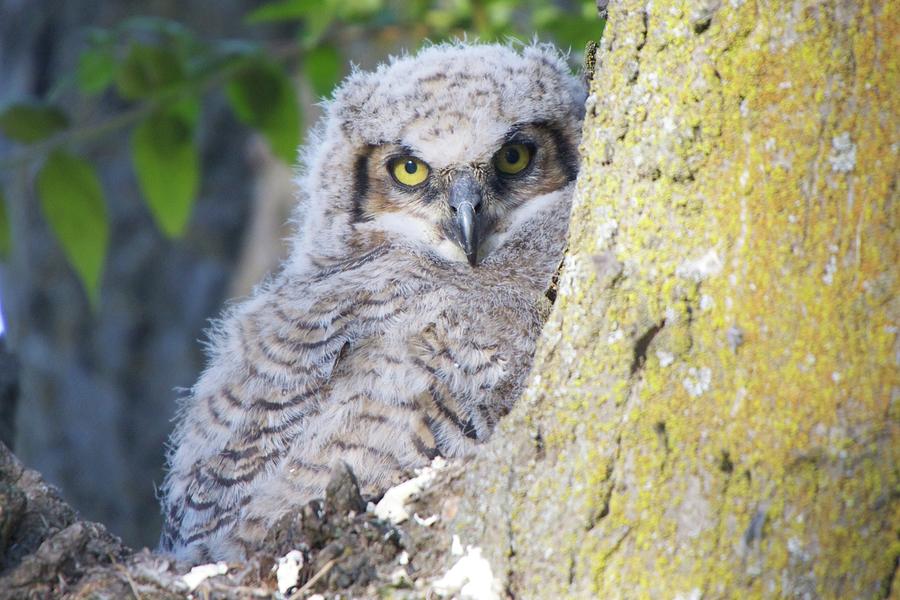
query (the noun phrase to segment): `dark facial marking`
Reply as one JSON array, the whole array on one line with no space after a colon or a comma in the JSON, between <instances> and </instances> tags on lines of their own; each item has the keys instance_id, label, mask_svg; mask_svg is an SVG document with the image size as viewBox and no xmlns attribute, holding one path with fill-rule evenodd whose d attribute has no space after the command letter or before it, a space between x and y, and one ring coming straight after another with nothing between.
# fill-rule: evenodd
<instances>
[{"instance_id":1,"label":"dark facial marking","mask_svg":"<svg viewBox=\"0 0 900 600\"><path fill-rule=\"evenodd\" d=\"M568 182L572 182L576 179L578 171L578 165L577 154L559 126L555 123L551 122L539 122L532 125L548 133L554 145L560 162L563 166Z\"/></svg>"},{"instance_id":2,"label":"dark facial marking","mask_svg":"<svg viewBox=\"0 0 900 600\"><path fill-rule=\"evenodd\" d=\"M376 145L369 145L364 147L356 159L354 165L354 187L352 211L352 223L367 221L371 220L371 217L364 214L364 206L369 187L368 164L369 158Z\"/></svg>"}]
</instances>

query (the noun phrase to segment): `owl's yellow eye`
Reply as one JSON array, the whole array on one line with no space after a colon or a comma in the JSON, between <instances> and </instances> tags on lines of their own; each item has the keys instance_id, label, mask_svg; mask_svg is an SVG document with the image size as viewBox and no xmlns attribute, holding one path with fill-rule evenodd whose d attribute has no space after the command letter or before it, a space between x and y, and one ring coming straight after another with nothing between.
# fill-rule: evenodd
<instances>
[{"instance_id":1,"label":"owl's yellow eye","mask_svg":"<svg viewBox=\"0 0 900 600\"><path fill-rule=\"evenodd\" d=\"M409 155L392 160L389 165L389 170L396 181L405 186L414 187L423 183L428 177L430 170L428 166L422 161Z\"/></svg>"},{"instance_id":2,"label":"owl's yellow eye","mask_svg":"<svg viewBox=\"0 0 900 600\"><path fill-rule=\"evenodd\" d=\"M519 143L511 143L503 146L494 156L494 163L496 167L502 174L509 175L514 175L523 171L530 164L532 151L527 145Z\"/></svg>"}]
</instances>

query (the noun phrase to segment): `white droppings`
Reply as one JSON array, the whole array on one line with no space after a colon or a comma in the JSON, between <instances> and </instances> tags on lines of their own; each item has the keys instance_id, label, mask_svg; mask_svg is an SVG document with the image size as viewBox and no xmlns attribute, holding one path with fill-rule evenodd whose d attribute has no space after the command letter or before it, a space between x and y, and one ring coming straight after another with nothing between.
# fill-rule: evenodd
<instances>
[{"instance_id":1,"label":"white droppings","mask_svg":"<svg viewBox=\"0 0 900 600\"><path fill-rule=\"evenodd\" d=\"M297 550L292 550L279 559L275 567L278 590L285 595L298 586L301 571L304 565L304 558L302 553Z\"/></svg>"},{"instance_id":2,"label":"white droppings","mask_svg":"<svg viewBox=\"0 0 900 600\"><path fill-rule=\"evenodd\" d=\"M710 249L704 254L698 258L685 261L676 268L676 275L699 282L704 280L721 272L723 265L721 260L714 249Z\"/></svg>"},{"instance_id":3,"label":"white droppings","mask_svg":"<svg viewBox=\"0 0 900 600\"><path fill-rule=\"evenodd\" d=\"M452 536L451 549L451 554L454 556L461 556L465 553L459 536L455 534Z\"/></svg>"},{"instance_id":4,"label":"white droppings","mask_svg":"<svg viewBox=\"0 0 900 600\"><path fill-rule=\"evenodd\" d=\"M213 563L195 566L186 574L182 576L182 580L188 587L190 592L195 590L202 582L211 577L227 574L228 570L228 565L224 562Z\"/></svg>"},{"instance_id":5,"label":"white droppings","mask_svg":"<svg viewBox=\"0 0 900 600\"><path fill-rule=\"evenodd\" d=\"M703 367L698 370L692 367L688 372L688 376L683 379L683 385L687 392L693 397L698 397L710 388L711 380L711 369L707 367Z\"/></svg>"},{"instance_id":6,"label":"white droppings","mask_svg":"<svg viewBox=\"0 0 900 600\"><path fill-rule=\"evenodd\" d=\"M446 461L441 457L436 457L432 462L431 466L416 470L417 476L389 489L375 507L374 512L378 518L388 520L395 525L407 520L410 516L405 505L415 496L420 493L430 485L435 478L438 472L446 466Z\"/></svg>"},{"instance_id":7,"label":"white droppings","mask_svg":"<svg viewBox=\"0 0 900 600\"><path fill-rule=\"evenodd\" d=\"M392 585L396 587L404 587L410 585L412 582L406 568L398 567L390 574L389 579Z\"/></svg>"},{"instance_id":8,"label":"white droppings","mask_svg":"<svg viewBox=\"0 0 900 600\"><path fill-rule=\"evenodd\" d=\"M744 100L742 100L739 106L739 111L742 117L746 118L749 114L749 109L748 102L745 98Z\"/></svg>"},{"instance_id":9,"label":"white droppings","mask_svg":"<svg viewBox=\"0 0 900 600\"><path fill-rule=\"evenodd\" d=\"M674 361L674 355L671 353L664 350L656 350L655 353L656 357L658 358L660 367L664 368L670 366Z\"/></svg>"},{"instance_id":10,"label":"white droppings","mask_svg":"<svg viewBox=\"0 0 900 600\"><path fill-rule=\"evenodd\" d=\"M832 152L828 158L834 172L845 173L852 171L854 169L856 161L856 145L852 142L848 131L832 138Z\"/></svg>"},{"instance_id":11,"label":"white droppings","mask_svg":"<svg viewBox=\"0 0 900 600\"><path fill-rule=\"evenodd\" d=\"M436 514L429 516L431 517L423 518L416 513L413 514L415 522L421 526L429 527L439 520L439 516Z\"/></svg>"},{"instance_id":12,"label":"white droppings","mask_svg":"<svg viewBox=\"0 0 900 600\"><path fill-rule=\"evenodd\" d=\"M624 334L622 330L617 329L608 335L607 340L608 345L612 345L620 341L624 338Z\"/></svg>"},{"instance_id":13,"label":"white droppings","mask_svg":"<svg viewBox=\"0 0 900 600\"><path fill-rule=\"evenodd\" d=\"M701 296L700 302L700 306L701 310L706 311L714 307L715 306L715 302L711 296L705 294Z\"/></svg>"},{"instance_id":14,"label":"white droppings","mask_svg":"<svg viewBox=\"0 0 900 600\"><path fill-rule=\"evenodd\" d=\"M834 383L837 383L841 381L842 375L839 371L835 371L831 373L831 378Z\"/></svg>"},{"instance_id":15,"label":"white droppings","mask_svg":"<svg viewBox=\"0 0 900 600\"><path fill-rule=\"evenodd\" d=\"M432 584L433 592L442 597L455 596L463 600L500 600L500 585L493 575L490 563L483 557L481 548L467 545L465 555L445 574Z\"/></svg>"}]
</instances>

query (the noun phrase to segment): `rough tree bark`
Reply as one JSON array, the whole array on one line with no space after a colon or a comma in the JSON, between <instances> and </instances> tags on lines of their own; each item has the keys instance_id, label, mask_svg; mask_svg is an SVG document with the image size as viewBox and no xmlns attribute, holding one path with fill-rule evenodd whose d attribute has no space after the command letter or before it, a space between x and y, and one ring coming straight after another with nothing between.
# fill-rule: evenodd
<instances>
[{"instance_id":1,"label":"rough tree bark","mask_svg":"<svg viewBox=\"0 0 900 600\"><path fill-rule=\"evenodd\" d=\"M598 55L583 143L583 164L563 280L527 394L482 457L469 468L456 526L464 542L481 544L514 597L682 598L789 597L871 598L896 594L900 498L898 294L898 68L900 25L895 1L798 0L791 3L706 0L702 2L624 0L614 4Z\"/></svg>"}]
</instances>

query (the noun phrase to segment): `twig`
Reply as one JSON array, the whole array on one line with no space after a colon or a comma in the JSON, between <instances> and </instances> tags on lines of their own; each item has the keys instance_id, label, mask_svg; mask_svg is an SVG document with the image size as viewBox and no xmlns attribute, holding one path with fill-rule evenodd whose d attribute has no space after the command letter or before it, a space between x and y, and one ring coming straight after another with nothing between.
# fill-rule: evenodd
<instances>
[{"instance_id":1,"label":"twig","mask_svg":"<svg viewBox=\"0 0 900 600\"><path fill-rule=\"evenodd\" d=\"M133 579L126 566L119 562L111 554L107 554L116 570L124 576L128 583L135 600L142 600L142 597L137 588L136 582Z\"/></svg>"},{"instance_id":2,"label":"twig","mask_svg":"<svg viewBox=\"0 0 900 600\"><path fill-rule=\"evenodd\" d=\"M142 600L142 597L138 590L135 582L131 576L127 569L122 569L125 576L133 594L136 600Z\"/></svg>"},{"instance_id":3,"label":"twig","mask_svg":"<svg viewBox=\"0 0 900 600\"><path fill-rule=\"evenodd\" d=\"M224 65L219 69L196 81L189 81L174 89L149 99L130 109L94 124L77 127L62 131L45 140L32 144L8 157L0 159L0 171L11 170L24 165L54 148L64 144L88 141L133 124L154 111L160 106L190 95L203 93L223 83L238 69L243 65L242 61L236 61ZM267 55L280 62L285 62L300 55L304 51L298 46L292 45L278 48Z\"/></svg>"},{"instance_id":4,"label":"twig","mask_svg":"<svg viewBox=\"0 0 900 600\"><path fill-rule=\"evenodd\" d=\"M299 600L304 593L310 590L315 583L327 574L336 563L338 559L334 558L329 561L314 575L300 588L291 595L288 600Z\"/></svg>"}]
</instances>

